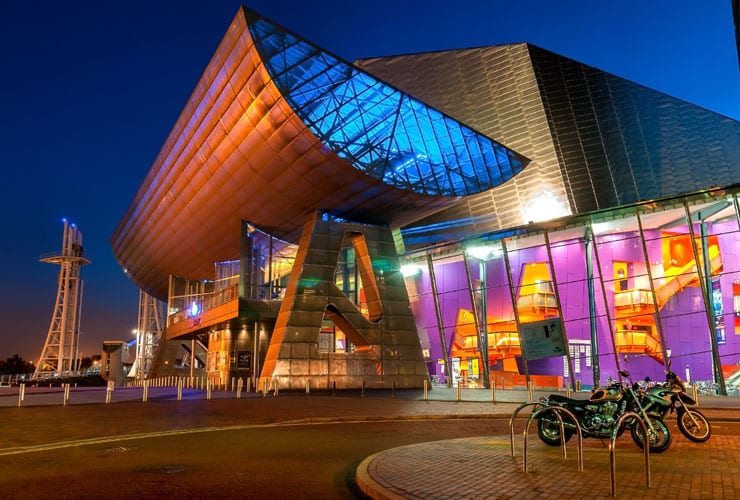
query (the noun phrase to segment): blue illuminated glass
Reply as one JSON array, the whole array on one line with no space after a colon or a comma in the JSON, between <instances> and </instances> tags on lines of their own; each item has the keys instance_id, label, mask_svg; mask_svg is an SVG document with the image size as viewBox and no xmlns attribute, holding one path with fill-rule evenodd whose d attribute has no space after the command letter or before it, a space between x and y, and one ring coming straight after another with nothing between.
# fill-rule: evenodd
<instances>
[{"instance_id":1,"label":"blue illuminated glass","mask_svg":"<svg viewBox=\"0 0 740 500\"><path fill-rule=\"evenodd\" d=\"M501 184L521 171L527 163L527 159L485 136L317 47L247 10L251 35L275 84L298 115L321 141L339 156L369 175L399 188L430 195L457 196L474 194Z\"/></svg>"}]
</instances>

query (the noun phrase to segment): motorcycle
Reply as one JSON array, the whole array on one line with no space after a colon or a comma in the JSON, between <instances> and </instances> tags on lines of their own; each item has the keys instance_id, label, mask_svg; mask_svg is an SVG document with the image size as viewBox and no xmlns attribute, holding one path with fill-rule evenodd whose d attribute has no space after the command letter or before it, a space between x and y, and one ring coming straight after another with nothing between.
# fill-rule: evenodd
<instances>
[{"instance_id":1,"label":"motorcycle","mask_svg":"<svg viewBox=\"0 0 740 500\"><path fill-rule=\"evenodd\" d=\"M654 399L645 402L646 410L661 414L663 419L670 413L677 413L677 425L681 433L690 440L696 442L706 442L711 436L711 425L702 412L695 408L696 402L686 391L686 387L682 379L669 369L666 374L666 383L655 385L644 390L645 394L668 401L669 405L661 404L655 404Z\"/></svg>"},{"instance_id":2,"label":"motorcycle","mask_svg":"<svg viewBox=\"0 0 740 500\"><path fill-rule=\"evenodd\" d=\"M646 423L650 453L659 453L668 449L671 443L670 431L663 420L662 413L656 409L670 406L670 401L652 394L638 394L639 385L630 383L624 384L620 380L610 383L607 387L595 389L588 400L570 398L557 394L552 394L540 400L540 405L536 409L547 407L564 408L570 411L576 418L576 423L565 413L561 414L563 423L563 431L566 442L576 433L576 425L580 427L583 437L593 437L603 439L609 439L620 416L629 411L637 413ZM548 411L538 414L538 437L545 443L552 446L561 446L561 427L556 415ZM632 419L626 419L633 440L639 447L643 448L643 435L641 426ZM629 379L629 372L619 371L620 378ZM650 411L646 410L642 403L649 403ZM619 434L625 429L621 427Z\"/></svg>"}]
</instances>

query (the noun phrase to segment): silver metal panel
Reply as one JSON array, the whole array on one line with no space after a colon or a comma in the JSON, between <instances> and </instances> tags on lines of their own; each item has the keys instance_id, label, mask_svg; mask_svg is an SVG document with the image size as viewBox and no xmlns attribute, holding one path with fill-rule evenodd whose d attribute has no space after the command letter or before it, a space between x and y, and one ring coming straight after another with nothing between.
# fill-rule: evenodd
<instances>
[{"instance_id":1,"label":"silver metal panel","mask_svg":"<svg viewBox=\"0 0 740 500\"><path fill-rule=\"evenodd\" d=\"M356 64L533 160L524 171L505 184L478 195L466 197L457 204L413 224L417 231L405 241L409 248L525 224L529 221L525 213L529 202L547 190L564 210L553 209L553 215L581 214L651 199L740 183L740 122L528 44L509 45L359 60Z\"/></svg>"},{"instance_id":2,"label":"silver metal panel","mask_svg":"<svg viewBox=\"0 0 740 500\"><path fill-rule=\"evenodd\" d=\"M535 77L530 61L526 44L509 45L360 60L355 64L426 102L532 160L525 170L503 185L480 194L466 197L453 207L439 212L413 225L437 224L446 221L457 221L453 230L440 235L441 239L454 238L456 234L479 233L526 223L521 207L544 190L549 190L565 203L566 189Z\"/></svg>"}]
</instances>

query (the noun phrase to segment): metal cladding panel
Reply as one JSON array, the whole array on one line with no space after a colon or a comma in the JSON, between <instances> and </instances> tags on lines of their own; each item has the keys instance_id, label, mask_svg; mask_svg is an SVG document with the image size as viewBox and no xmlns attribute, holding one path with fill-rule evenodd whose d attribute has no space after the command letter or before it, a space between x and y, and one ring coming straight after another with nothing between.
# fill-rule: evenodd
<instances>
[{"instance_id":1,"label":"metal cladding panel","mask_svg":"<svg viewBox=\"0 0 740 500\"><path fill-rule=\"evenodd\" d=\"M404 240L412 248L417 241L421 245L462 235L485 232L526 223L522 208L545 190L561 203L564 216L568 212L566 190L526 44L509 45L367 59L355 62L358 66L478 130L531 160L526 169L502 185L479 194L467 196L453 206L414 224L418 231L417 235L404 231Z\"/></svg>"},{"instance_id":2,"label":"metal cladding panel","mask_svg":"<svg viewBox=\"0 0 740 500\"><path fill-rule=\"evenodd\" d=\"M341 60L243 7L237 14L112 239L113 252L131 280L151 295L161 299L167 296L167 276L173 274L191 279L210 278L213 262L239 256L239 225L242 219L285 241L295 240L307 214L320 209L340 218L366 223L399 226L453 204L459 195L478 192L505 181L525 168L527 159L480 133Z\"/></svg>"},{"instance_id":3,"label":"metal cladding panel","mask_svg":"<svg viewBox=\"0 0 740 500\"><path fill-rule=\"evenodd\" d=\"M531 159L529 167L506 183L481 194L465 197L455 205L404 228L404 240L409 247L458 238L528 223L525 211L532 197L549 190L559 207L553 206L553 216L580 214L656 198L740 183L740 122L731 119L528 44L511 45L369 59L356 63L361 67L486 134Z\"/></svg>"},{"instance_id":4,"label":"metal cladding panel","mask_svg":"<svg viewBox=\"0 0 740 500\"><path fill-rule=\"evenodd\" d=\"M369 223L392 224L435 211L450 204L455 198L425 195L399 189L354 167L325 146L304 123L273 83L250 36L244 13L241 9L232 23L129 208L112 237L113 250L120 264L134 282L152 296L163 299L167 296L168 275L173 274L192 279L211 278L214 262L239 257L241 220L247 220L264 231L288 241L296 239L307 215L320 208L336 216Z\"/></svg>"},{"instance_id":5,"label":"metal cladding panel","mask_svg":"<svg viewBox=\"0 0 740 500\"><path fill-rule=\"evenodd\" d=\"M740 122L534 46L530 46L531 59L569 193L574 212L580 213L715 187L729 186L740 182Z\"/></svg>"}]
</instances>

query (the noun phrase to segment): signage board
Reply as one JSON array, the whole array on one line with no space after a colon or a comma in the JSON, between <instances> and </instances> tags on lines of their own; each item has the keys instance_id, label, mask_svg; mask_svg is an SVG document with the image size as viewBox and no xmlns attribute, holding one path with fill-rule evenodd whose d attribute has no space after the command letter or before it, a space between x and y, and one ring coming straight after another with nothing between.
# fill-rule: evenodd
<instances>
[{"instance_id":1,"label":"signage board","mask_svg":"<svg viewBox=\"0 0 740 500\"><path fill-rule=\"evenodd\" d=\"M237 369L245 369L249 370L251 367L252 351L238 351L237 356Z\"/></svg>"},{"instance_id":2,"label":"signage board","mask_svg":"<svg viewBox=\"0 0 740 500\"><path fill-rule=\"evenodd\" d=\"M561 356L566 355L566 346L565 337L563 333L561 319L559 318L552 318L550 319L521 324L519 333L522 350L524 358L528 360L532 360L550 357Z\"/></svg>"}]
</instances>

